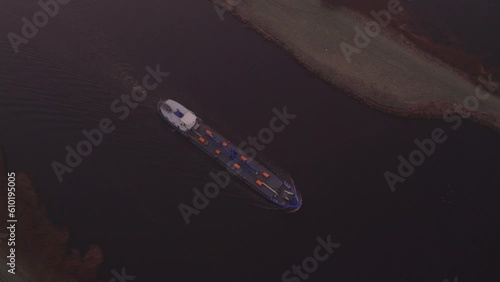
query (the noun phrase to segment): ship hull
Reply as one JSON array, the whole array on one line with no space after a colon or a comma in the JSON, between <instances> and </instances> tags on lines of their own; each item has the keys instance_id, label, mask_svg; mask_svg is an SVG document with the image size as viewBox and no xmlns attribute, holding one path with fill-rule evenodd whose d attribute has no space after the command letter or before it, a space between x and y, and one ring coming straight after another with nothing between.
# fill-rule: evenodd
<instances>
[{"instance_id":1,"label":"ship hull","mask_svg":"<svg viewBox=\"0 0 500 282\"><path fill-rule=\"evenodd\" d=\"M177 118L169 113L176 111L177 106L184 111L192 113L183 106L172 100L166 101L160 101L158 105L158 111L163 120L192 143L207 154L225 168L232 175L237 177L269 201L281 207L286 208L295 209L301 207L301 199L297 191L294 186L280 177L265 166L247 155L240 149L197 117L194 126L187 130L180 123ZM164 109L168 107L170 111ZM169 106L165 106L167 102Z\"/></svg>"}]
</instances>

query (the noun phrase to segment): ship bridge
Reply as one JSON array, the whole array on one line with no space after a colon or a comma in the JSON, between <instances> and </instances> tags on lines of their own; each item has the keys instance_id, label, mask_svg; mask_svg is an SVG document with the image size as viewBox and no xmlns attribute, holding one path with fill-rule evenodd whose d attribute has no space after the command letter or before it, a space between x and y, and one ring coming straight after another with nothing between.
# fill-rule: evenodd
<instances>
[{"instance_id":1,"label":"ship bridge","mask_svg":"<svg viewBox=\"0 0 500 282\"><path fill-rule=\"evenodd\" d=\"M185 113L180 120L186 128L188 130L190 129L196 124L197 118L192 112L189 111Z\"/></svg>"}]
</instances>

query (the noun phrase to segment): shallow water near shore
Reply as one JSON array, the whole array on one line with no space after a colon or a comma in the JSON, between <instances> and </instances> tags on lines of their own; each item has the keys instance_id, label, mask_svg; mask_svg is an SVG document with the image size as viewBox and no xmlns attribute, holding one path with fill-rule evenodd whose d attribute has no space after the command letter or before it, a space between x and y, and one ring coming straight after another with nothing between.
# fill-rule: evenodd
<instances>
[{"instance_id":1,"label":"shallow water near shore","mask_svg":"<svg viewBox=\"0 0 500 282\"><path fill-rule=\"evenodd\" d=\"M467 122L455 132L443 121L402 119L376 111L350 98L304 69L290 56L226 13L222 22L210 2L127 1L72 3L15 56L7 41L0 41L0 131L0 141L6 153L9 169L24 171L31 176L54 221L70 228L73 248L96 244L102 248L105 261L99 272L105 281L111 278L111 270L124 267L140 281L279 281L283 272L312 254L317 238L331 235L341 246L307 281L441 281L458 275L462 281L493 281L499 260L484 255L498 250L498 216L500 153L498 132ZM236 180L186 225L177 207L182 202L191 204L192 189L211 181L208 172L222 170L216 163L167 127L155 110L159 98L172 98L187 106L212 126L238 143L269 124L273 108L285 108L297 116L260 154L266 159L289 172L303 197L303 207L294 214L271 210L258 195ZM64 160L67 145L74 147L83 137L81 130L95 128L103 117L112 119L116 129L60 184L51 168L51 162ZM449 138L392 194L383 176L386 170L397 171L399 155L406 156L415 149L414 140L428 138L436 127L443 127ZM139 80L146 74L145 67L158 65L172 74L122 122L109 107L127 89L129 77ZM20 29L19 15L11 15L1 29L3 33ZM24 10L29 15L35 10Z\"/></svg>"}]
</instances>

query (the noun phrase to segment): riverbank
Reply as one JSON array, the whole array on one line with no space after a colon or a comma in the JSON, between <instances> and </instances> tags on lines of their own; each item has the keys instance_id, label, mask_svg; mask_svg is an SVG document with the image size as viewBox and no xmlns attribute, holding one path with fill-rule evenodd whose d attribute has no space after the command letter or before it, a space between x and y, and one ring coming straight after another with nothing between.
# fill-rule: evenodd
<instances>
[{"instance_id":1,"label":"riverbank","mask_svg":"<svg viewBox=\"0 0 500 282\"><path fill-rule=\"evenodd\" d=\"M15 201L16 208L15 213L17 221L16 226L16 245L7 246L7 238L0 240L0 261L3 265L0 269L0 280L21 282L36 281L42 282L57 281L77 281L86 282L97 281L97 269L103 260L102 251L96 246L91 246L87 252L83 254L76 250L68 249L69 231L63 228L56 227L47 216L45 209L39 202L34 186L27 174L15 172ZM5 186L7 182L7 173L5 169L3 154L0 148L0 187L2 192L0 196L0 207L3 212L1 218L7 218L7 190ZM15 274L7 273L8 264L5 260L12 247L15 247Z\"/></svg>"},{"instance_id":2,"label":"riverbank","mask_svg":"<svg viewBox=\"0 0 500 282\"><path fill-rule=\"evenodd\" d=\"M487 0L480 0L473 3L469 1L458 3L451 0L445 0L438 3L428 0L421 1L401 0L404 10L391 18L390 27L411 42L419 49L438 58L447 64L466 73L472 80L484 73L486 69L496 77L500 77L500 57L496 51L500 46L500 41L487 31L493 26L497 26L500 22L496 17L496 10L495 4ZM372 17L372 11L378 11L388 4L388 0L321 0L325 5L333 9L344 7L358 12L366 17Z\"/></svg>"},{"instance_id":3,"label":"riverbank","mask_svg":"<svg viewBox=\"0 0 500 282\"><path fill-rule=\"evenodd\" d=\"M383 29L380 35L373 38L368 46L353 54L349 63L339 46L343 41L354 46L355 26L364 29L366 23L371 20L351 10L342 8L332 9L325 6L318 0L264 0L242 1L235 5L237 1L221 0L213 1L233 11L236 16L270 40L276 43L292 55L302 64L325 80L348 93L357 99L377 109L402 116L434 118L441 118L444 112L458 105L462 105L467 97L474 96L478 81L471 82L466 74L453 69L439 60L417 49L413 44L404 41L400 35L388 29ZM488 99L482 101L480 107L475 111L471 111L471 119L500 131L500 97L491 95Z\"/></svg>"}]
</instances>

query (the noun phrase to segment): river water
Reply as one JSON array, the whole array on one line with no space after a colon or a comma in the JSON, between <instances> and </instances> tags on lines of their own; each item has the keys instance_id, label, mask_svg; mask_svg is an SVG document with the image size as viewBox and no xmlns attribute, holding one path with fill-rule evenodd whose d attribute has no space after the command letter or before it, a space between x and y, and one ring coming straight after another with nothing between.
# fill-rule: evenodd
<instances>
[{"instance_id":1,"label":"river water","mask_svg":"<svg viewBox=\"0 0 500 282\"><path fill-rule=\"evenodd\" d=\"M341 246L309 277L308 281L440 281L458 276L460 281L494 281L499 278L498 267L500 153L498 133L467 121L455 132L443 121L404 119L378 112L356 101L313 75L280 49L226 13L222 22L209 1L108 1L70 2L15 55L5 36L0 39L0 142L5 151L10 170L24 171L31 177L55 224L68 227L71 233L70 246L80 249L94 243L102 248L105 260L98 273L106 281L112 278L111 270L124 268L139 281L281 281L281 274L313 253L317 236L326 239L328 235ZM191 204L193 189L211 181L209 171L220 171L219 165L165 125L156 112L156 103L161 98L172 98L185 105L235 142L239 142L269 126L273 108L286 109L297 117L258 155L290 174L303 197L303 208L291 213L274 209L237 179L186 225L178 209L180 202ZM407 157L415 148L414 139L430 138L434 128L443 128L449 138L392 193L384 177L384 171L397 171L399 154ZM96 128L102 118L111 118L116 129L60 183L51 167L53 161L64 162L68 145L74 148L83 137L81 130ZM123 121L109 106L131 87L129 81L141 81L147 66L157 66L171 74ZM1 4L3 21L0 31L20 33L22 16L30 17L39 9L34 1L8 1Z\"/></svg>"}]
</instances>

